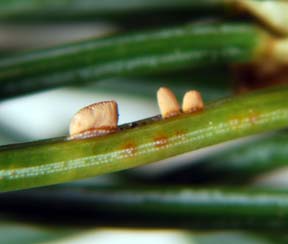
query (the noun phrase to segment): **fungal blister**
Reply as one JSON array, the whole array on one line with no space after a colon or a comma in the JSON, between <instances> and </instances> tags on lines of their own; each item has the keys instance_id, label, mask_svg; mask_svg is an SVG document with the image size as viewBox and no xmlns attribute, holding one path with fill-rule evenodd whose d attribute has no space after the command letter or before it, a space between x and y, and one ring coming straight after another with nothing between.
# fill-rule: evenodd
<instances>
[{"instance_id":1,"label":"fungal blister","mask_svg":"<svg viewBox=\"0 0 288 244\"><path fill-rule=\"evenodd\" d=\"M191 113L203 110L204 108L204 103L202 98L201 93L195 90L191 90L186 92L183 98L182 106L182 110L181 112L180 107L176 98L176 97L172 91L166 87L162 87L158 90L157 95L158 103L160 110L162 118L165 119L171 117L177 116L178 115L182 112L187 113Z\"/></svg>"},{"instance_id":2,"label":"fungal blister","mask_svg":"<svg viewBox=\"0 0 288 244\"><path fill-rule=\"evenodd\" d=\"M166 87L162 87L158 89L157 94L157 98L158 104L162 117L163 118L167 118L176 116L180 114L181 113L179 104L176 97L172 91Z\"/></svg>"},{"instance_id":3,"label":"fungal blister","mask_svg":"<svg viewBox=\"0 0 288 244\"><path fill-rule=\"evenodd\" d=\"M118 131L118 104L114 101L105 101L103 102L95 103L85 107L78 111L73 117L70 123L69 133L70 137L67 139L81 139L105 135ZM182 113L191 113L199 111L204 109L204 105L201 94L200 92L193 90L186 92L183 98L182 110L179 105L176 97L170 89L166 87L160 87L157 93L157 99L162 119L166 119L168 118L177 116Z\"/></svg>"},{"instance_id":4,"label":"fungal blister","mask_svg":"<svg viewBox=\"0 0 288 244\"><path fill-rule=\"evenodd\" d=\"M85 107L78 111L73 117L70 123L69 133L70 135L70 139L86 138L108 134L117 131L118 125L118 104L114 101L105 101L103 102L95 103Z\"/></svg>"},{"instance_id":5,"label":"fungal blister","mask_svg":"<svg viewBox=\"0 0 288 244\"><path fill-rule=\"evenodd\" d=\"M190 113L200 111L204 109L204 103L202 98L201 93L195 90L191 90L187 92L186 92L183 98L182 109L183 112L186 113Z\"/></svg>"}]
</instances>

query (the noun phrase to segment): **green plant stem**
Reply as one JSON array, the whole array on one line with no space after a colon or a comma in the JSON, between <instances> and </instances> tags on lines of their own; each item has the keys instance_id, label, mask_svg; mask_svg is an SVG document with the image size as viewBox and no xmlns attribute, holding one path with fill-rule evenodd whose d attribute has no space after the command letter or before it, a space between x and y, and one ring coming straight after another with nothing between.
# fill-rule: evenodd
<instances>
[{"instance_id":1,"label":"green plant stem","mask_svg":"<svg viewBox=\"0 0 288 244\"><path fill-rule=\"evenodd\" d=\"M207 230L232 229L261 230L265 229L281 231L287 229L288 221L287 217L288 209L288 201L287 192L232 188L228 189L218 188L194 189L190 187L133 187L97 188L66 188L57 187L56 189L24 191L2 194L0 196L0 205L3 212L27 219L59 224L82 225L91 225L133 227L159 227L203 229Z\"/></svg>"},{"instance_id":2,"label":"green plant stem","mask_svg":"<svg viewBox=\"0 0 288 244\"><path fill-rule=\"evenodd\" d=\"M138 1L132 0L122 0L121 2L116 0L95 1L87 0L52 0L48 1L18 0L3 0L0 4L0 20L5 21L46 20L83 20L108 19L117 20L126 19L129 17L137 21L143 17L157 14L161 16L170 14L170 18L176 13L174 12L188 15L195 14L198 12L209 14L217 12L223 13L228 6L227 1L223 0L206 0L198 1L180 0L176 1L170 0L161 0L157 1L149 0L142 0Z\"/></svg>"},{"instance_id":3,"label":"green plant stem","mask_svg":"<svg viewBox=\"0 0 288 244\"><path fill-rule=\"evenodd\" d=\"M243 142L237 145L220 149L213 153L208 153L208 155L201 158L200 160L185 164L178 167L173 167L173 171L165 171L156 177L152 177L149 175L139 175L129 171L125 172L123 176L131 181L135 181L148 184L166 184L164 185L179 184L204 183L208 184L217 182L218 183L246 183L252 180L256 177L271 170L276 170L288 167L288 136L286 131L282 131L275 134Z\"/></svg>"},{"instance_id":4,"label":"green plant stem","mask_svg":"<svg viewBox=\"0 0 288 244\"><path fill-rule=\"evenodd\" d=\"M191 24L180 27L143 33L125 35L92 40L47 49L24 53L0 60L0 98L6 98L48 88L90 82L105 78L120 76L131 76L187 69L195 67L204 67L210 64L214 65L247 62L260 58L267 52L266 47L270 47L269 52L272 56L270 41L264 33L256 27L251 25L227 24ZM285 60L288 43L284 43L278 49L277 45L277 55Z\"/></svg>"},{"instance_id":5,"label":"green plant stem","mask_svg":"<svg viewBox=\"0 0 288 244\"><path fill-rule=\"evenodd\" d=\"M245 14L253 17L266 25L270 29L279 33L287 35L288 31L287 25L288 21L286 14L288 7L287 1L283 0L268 0L264 1L260 0L206 0L198 1L180 0L176 1L170 0L160 0L156 1L150 0L123 0L120 2L116 0L95 1L87 0L54 0L46 1L24 0L3 0L0 4L0 21L31 21L40 20L45 21L74 20L107 20L120 21L132 24L136 22L138 26L141 21L148 26L151 22L151 18L154 22L159 22L163 24L172 19L172 23L179 22L179 20L186 20L197 17L226 16L240 15Z\"/></svg>"},{"instance_id":6,"label":"green plant stem","mask_svg":"<svg viewBox=\"0 0 288 244\"><path fill-rule=\"evenodd\" d=\"M283 86L272 89L253 93L224 100L208 105L204 111L196 114L182 114L170 119L162 120L158 117L122 126L119 132L105 136L81 140L67 140L66 138L52 139L38 142L0 147L0 190L5 191L35 187L65 182L126 169L153 162L207 146L234 139L267 131L283 128L287 126L288 108L286 101L288 93L288 88Z\"/></svg>"}]
</instances>

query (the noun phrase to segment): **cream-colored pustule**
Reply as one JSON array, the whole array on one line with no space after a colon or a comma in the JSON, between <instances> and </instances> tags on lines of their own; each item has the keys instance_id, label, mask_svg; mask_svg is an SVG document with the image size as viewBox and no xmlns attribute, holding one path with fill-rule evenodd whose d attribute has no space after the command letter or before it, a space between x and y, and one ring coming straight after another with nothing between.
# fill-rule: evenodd
<instances>
[{"instance_id":1,"label":"cream-colored pustule","mask_svg":"<svg viewBox=\"0 0 288 244\"><path fill-rule=\"evenodd\" d=\"M69 140L76 139L82 139L100 136L109 134L118 131L118 104L114 101L106 101L104 102L96 103L83 108L74 115L70 123L69 131L70 135ZM186 92L183 99L182 110L181 110L178 102L175 95L171 90L166 87L161 87L157 92L157 98L162 118L164 119L180 115L182 112L188 113L198 111L204 109L204 104L200 92L193 90Z\"/></svg>"},{"instance_id":2,"label":"cream-colored pustule","mask_svg":"<svg viewBox=\"0 0 288 244\"><path fill-rule=\"evenodd\" d=\"M83 108L78 112L74 116L71 121L69 131L71 136L78 135L76 134L82 133L89 130L107 130L111 129L112 130L117 128L118 120L118 107L116 102L112 101L106 101L104 102L96 103Z\"/></svg>"},{"instance_id":3,"label":"cream-colored pustule","mask_svg":"<svg viewBox=\"0 0 288 244\"><path fill-rule=\"evenodd\" d=\"M201 93L195 90L191 90L191 91L186 92L183 98L182 109L183 112L185 113L189 113L199 111L204 109L204 103L202 98Z\"/></svg>"},{"instance_id":4,"label":"cream-colored pustule","mask_svg":"<svg viewBox=\"0 0 288 244\"><path fill-rule=\"evenodd\" d=\"M179 114L180 114L180 107L175 95L174 94L171 90L166 87L162 87L158 90L157 94L157 98L158 104L162 118L167 118L175 116Z\"/></svg>"}]
</instances>

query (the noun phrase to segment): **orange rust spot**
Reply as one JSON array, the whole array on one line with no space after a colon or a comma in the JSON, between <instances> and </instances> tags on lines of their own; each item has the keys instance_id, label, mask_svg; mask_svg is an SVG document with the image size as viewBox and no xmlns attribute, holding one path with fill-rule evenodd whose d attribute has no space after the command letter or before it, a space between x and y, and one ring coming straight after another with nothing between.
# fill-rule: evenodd
<instances>
[{"instance_id":1,"label":"orange rust spot","mask_svg":"<svg viewBox=\"0 0 288 244\"><path fill-rule=\"evenodd\" d=\"M126 157L132 157L136 154L137 150L137 148L135 144L136 143L130 142L126 143L125 143L122 148L123 148L123 152Z\"/></svg>"},{"instance_id":2,"label":"orange rust spot","mask_svg":"<svg viewBox=\"0 0 288 244\"><path fill-rule=\"evenodd\" d=\"M257 121L260 115L260 113L252 110L248 112L250 113L249 114L248 117L251 124L255 124Z\"/></svg>"},{"instance_id":3,"label":"orange rust spot","mask_svg":"<svg viewBox=\"0 0 288 244\"><path fill-rule=\"evenodd\" d=\"M183 130L177 130L175 134L177 138L182 139L180 140L184 140L186 136L187 132Z\"/></svg>"},{"instance_id":4,"label":"orange rust spot","mask_svg":"<svg viewBox=\"0 0 288 244\"><path fill-rule=\"evenodd\" d=\"M167 146L168 142L168 138L165 136L157 136L159 137L155 137L154 140L154 146L158 148L161 148Z\"/></svg>"},{"instance_id":5,"label":"orange rust spot","mask_svg":"<svg viewBox=\"0 0 288 244\"><path fill-rule=\"evenodd\" d=\"M244 121L246 122L248 118L248 120L252 125L256 123L260 116L260 113L251 109L250 109L246 115L244 115L234 116L229 119L229 126L233 129L239 129Z\"/></svg>"}]
</instances>

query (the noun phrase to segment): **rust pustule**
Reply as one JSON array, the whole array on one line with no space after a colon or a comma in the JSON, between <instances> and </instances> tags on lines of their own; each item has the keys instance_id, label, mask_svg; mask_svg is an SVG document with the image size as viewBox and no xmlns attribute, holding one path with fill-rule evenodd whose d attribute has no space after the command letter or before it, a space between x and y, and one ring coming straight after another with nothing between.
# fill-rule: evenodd
<instances>
[{"instance_id":1,"label":"rust pustule","mask_svg":"<svg viewBox=\"0 0 288 244\"><path fill-rule=\"evenodd\" d=\"M70 123L69 133L70 135L69 139L82 139L91 137L100 136L112 133L118 130L118 104L114 101L104 101L87 106L78 111L73 117Z\"/></svg>"},{"instance_id":2,"label":"rust pustule","mask_svg":"<svg viewBox=\"0 0 288 244\"><path fill-rule=\"evenodd\" d=\"M249 113L248 117L251 124L255 124L259 118L260 117L260 113L253 110L252 110L250 111L249 112Z\"/></svg>"},{"instance_id":3,"label":"rust pustule","mask_svg":"<svg viewBox=\"0 0 288 244\"><path fill-rule=\"evenodd\" d=\"M183 130L177 130L175 133L175 135L178 139L183 140L185 140L187 132Z\"/></svg>"},{"instance_id":4,"label":"rust pustule","mask_svg":"<svg viewBox=\"0 0 288 244\"><path fill-rule=\"evenodd\" d=\"M204 108L204 104L201 93L199 91L193 90L191 90L186 92L183 98L182 109L183 112L186 113L192 113L202 111Z\"/></svg>"},{"instance_id":5,"label":"rust pustule","mask_svg":"<svg viewBox=\"0 0 288 244\"><path fill-rule=\"evenodd\" d=\"M137 148L136 144L132 142L127 142L129 143L125 143L122 147L124 156L127 157L131 157L135 156L136 152L137 152Z\"/></svg>"},{"instance_id":6,"label":"rust pustule","mask_svg":"<svg viewBox=\"0 0 288 244\"><path fill-rule=\"evenodd\" d=\"M165 87L162 87L158 89L157 94L157 98L158 104L161 114L162 118L164 119L176 116L180 114L181 113L179 104L175 95L169 88Z\"/></svg>"},{"instance_id":7,"label":"rust pustule","mask_svg":"<svg viewBox=\"0 0 288 244\"><path fill-rule=\"evenodd\" d=\"M163 136L158 136L154 138L154 146L157 148L162 148L167 146L169 142L168 139L168 137L161 135Z\"/></svg>"}]
</instances>

